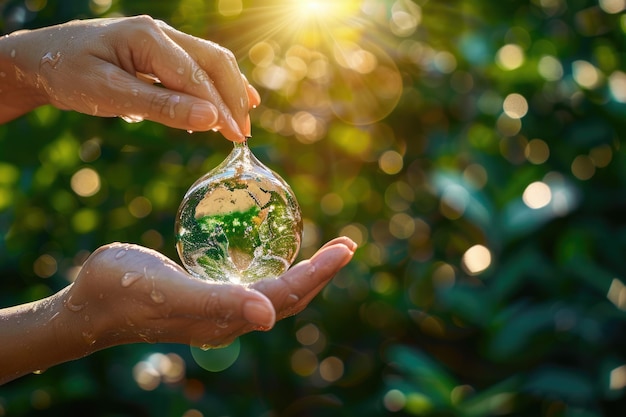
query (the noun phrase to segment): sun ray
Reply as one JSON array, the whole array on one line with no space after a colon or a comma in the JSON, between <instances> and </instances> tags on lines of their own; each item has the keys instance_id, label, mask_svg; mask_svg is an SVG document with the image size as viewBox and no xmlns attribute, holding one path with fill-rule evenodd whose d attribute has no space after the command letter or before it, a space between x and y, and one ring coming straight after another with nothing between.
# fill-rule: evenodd
<instances>
[{"instance_id":1,"label":"sun ray","mask_svg":"<svg viewBox=\"0 0 626 417\"><path fill-rule=\"evenodd\" d=\"M377 15L366 15L364 5L367 0L275 0L262 6L244 7L238 17L226 20L220 25L218 42L232 50L238 58L242 69L257 86L281 93L272 97L274 101L281 97L296 111L304 109L326 118L331 113L345 122L359 125L373 123L387 116L395 107L402 92L402 79L393 58L397 45L392 42L393 37L389 30L386 9L376 9Z\"/></svg>"}]
</instances>

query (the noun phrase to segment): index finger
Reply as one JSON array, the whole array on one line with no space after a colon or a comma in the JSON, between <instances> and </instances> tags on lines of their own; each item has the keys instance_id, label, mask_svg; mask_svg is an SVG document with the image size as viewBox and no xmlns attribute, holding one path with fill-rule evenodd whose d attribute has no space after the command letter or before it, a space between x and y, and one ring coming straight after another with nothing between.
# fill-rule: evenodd
<instances>
[{"instance_id":1,"label":"index finger","mask_svg":"<svg viewBox=\"0 0 626 417\"><path fill-rule=\"evenodd\" d=\"M204 71L209 78L244 135L249 136L250 132L249 123L247 119L250 106L250 100L257 101L253 94L259 95L254 89L249 88L246 80L242 76L235 56L231 51L213 42L198 38L179 31L163 23L159 26L170 38L187 52L199 66L199 72ZM253 104L258 105L258 102Z\"/></svg>"}]
</instances>

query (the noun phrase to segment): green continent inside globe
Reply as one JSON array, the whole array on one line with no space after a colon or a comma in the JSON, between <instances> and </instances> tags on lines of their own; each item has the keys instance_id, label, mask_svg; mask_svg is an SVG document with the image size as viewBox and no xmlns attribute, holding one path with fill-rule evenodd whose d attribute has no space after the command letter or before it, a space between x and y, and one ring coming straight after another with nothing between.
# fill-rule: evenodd
<instances>
[{"instance_id":1,"label":"green continent inside globe","mask_svg":"<svg viewBox=\"0 0 626 417\"><path fill-rule=\"evenodd\" d=\"M226 187L200 190L196 198L191 198L181 212L181 225L178 235L178 249L185 266L195 275L199 277L241 283L247 283L270 277L276 277L283 273L293 261L299 248L302 225L297 203L275 191L259 191L258 187Z\"/></svg>"}]
</instances>

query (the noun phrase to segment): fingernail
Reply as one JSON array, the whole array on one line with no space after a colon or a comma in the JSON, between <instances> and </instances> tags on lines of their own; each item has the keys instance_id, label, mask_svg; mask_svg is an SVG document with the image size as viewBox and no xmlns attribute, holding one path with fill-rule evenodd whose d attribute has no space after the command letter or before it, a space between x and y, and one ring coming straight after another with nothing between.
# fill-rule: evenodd
<instances>
[{"instance_id":1,"label":"fingernail","mask_svg":"<svg viewBox=\"0 0 626 417\"><path fill-rule=\"evenodd\" d=\"M255 108L256 107L261 103L261 98L259 93L252 85L248 85L248 90L251 95L250 100L251 105Z\"/></svg>"},{"instance_id":2,"label":"fingernail","mask_svg":"<svg viewBox=\"0 0 626 417\"><path fill-rule=\"evenodd\" d=\"M346 237L344 236L346 240L344 243L348 248L350 251L355 252L358 247L357 243L348 237Z\"/></svg>"},{"instance_id":3,"label":"fingernail","mask_svg":"<svg viewBox=\"0 0 626 417\"><path fill-rule=\"evenodd\" d=\"M245 127L244 132L243 132L246 137L249 138L251 137L251 122L249 113L246 117Z\"/></svg>"},{"instance_id":4,"label":"fingernail","mask_svg":"<svg viewBox=\"0 0 626 417\"><path fill-rule=\"evenodd\" d=\"M210 103L206 102L204 103L197 103L192 105L189 116L188 121L190 125L193 129L202 131L211 129L217 122L218 119L217 108Z\"/></svg>"},{"instance_id":5,"label":"fingernail","mask_svg":"<svg viewBox=\"0 0 626 417\"><path fill-rule=\"evenodd\" d=\"M246 139L244 134L242 133L241 129L232 116L232 115L228 114L226 115L225 116L225 121L228 126L229 130L236 136L235 140L240 142L245 140ZM233 140L233 137L229 139Z\"/></svg>"},{"instance_id":6,"label":"fingernail","mask_svg":"<svg viewBox=\"0 0 626 417\"><path fill-rule=\"evenodd\" d=\"M271 309L264 303L256 301L249 301L244 304L243 314L245 319L251 323L257 325L263 329L270 329L274 325L275 319L275 311Z\"/></svg>"}]
</instances>

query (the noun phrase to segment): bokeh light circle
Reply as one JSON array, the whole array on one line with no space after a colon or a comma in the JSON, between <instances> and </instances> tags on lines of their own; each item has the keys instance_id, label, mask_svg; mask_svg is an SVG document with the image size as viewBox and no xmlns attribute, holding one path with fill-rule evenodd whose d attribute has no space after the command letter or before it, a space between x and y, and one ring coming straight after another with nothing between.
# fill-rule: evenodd
<instances>
[{"instance_id":1,"label":"bokeh light circle","mask_svg":"<svg viewBox=\"0 0 626 417\"><path fill-rule=\"evenodd\" d=\"M239 356L240 352L240 343L239 339L235 339L230 345L223 347L205 350L197 347L191 347L191 354L197 364L204 369L211 372L220 372L226 370L235 363Z\"/></svg>"}]
</instances>

